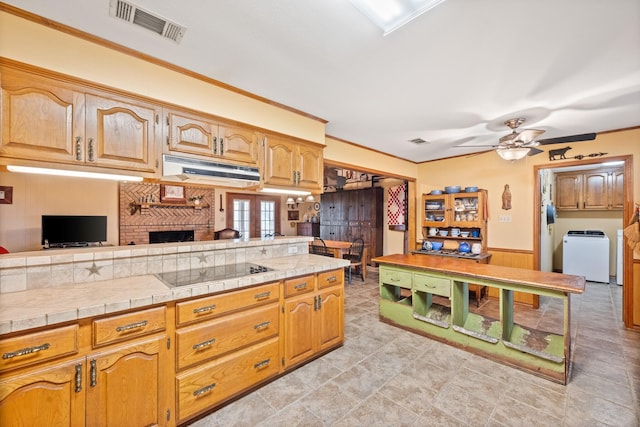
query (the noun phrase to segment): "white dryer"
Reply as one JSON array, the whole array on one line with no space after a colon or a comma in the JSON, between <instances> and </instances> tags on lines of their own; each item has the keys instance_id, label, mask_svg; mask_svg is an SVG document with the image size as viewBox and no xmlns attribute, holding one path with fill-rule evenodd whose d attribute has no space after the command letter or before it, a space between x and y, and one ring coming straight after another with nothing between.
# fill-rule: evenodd
<instances>
[{"instance_id":1,"label":"white dryer","mask_svg":"<svg viewBox=\"0 0 640 427\"><path fill-rule=\"evenodd\" d=\"M570 230L563 237L563 273L566 274L585 276L586 280L607 283L610 281L609 274L609 239L602 230Z\"/></svg>"}]
</instances>

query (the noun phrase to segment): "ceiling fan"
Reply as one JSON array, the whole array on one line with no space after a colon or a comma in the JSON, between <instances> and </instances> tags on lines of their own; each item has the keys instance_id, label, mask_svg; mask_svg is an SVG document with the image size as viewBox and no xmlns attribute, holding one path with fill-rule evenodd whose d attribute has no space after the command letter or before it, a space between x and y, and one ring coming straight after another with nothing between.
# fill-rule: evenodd
<instances>
[{"instance_id":1,"label":"ceiling fan","mask_svg":"<svg viewBox=\"0 0 640 427\"><path fill-rule=\"evenodd\" d=\"M533 156L544 151L534 147L541 145L545 145L592 140L596 139L596 134L592 133L545 139L538 140L537 138L545 132L544 130L534 129L526 129L518 133L517 128L523 124L527 119L520 117L506 120L504 124L513 130L511 134L501 137L498 144L490 146L505 160L518 160L527 156Z\"/></svg>"}]
</instances>

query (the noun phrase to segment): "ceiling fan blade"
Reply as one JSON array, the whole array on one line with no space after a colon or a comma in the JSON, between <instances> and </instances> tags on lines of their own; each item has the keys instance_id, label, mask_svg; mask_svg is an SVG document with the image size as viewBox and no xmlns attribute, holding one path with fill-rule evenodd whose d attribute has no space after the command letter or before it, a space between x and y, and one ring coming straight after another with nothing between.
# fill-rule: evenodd
<instances>
[{"instance_id":1,"label":"ceiling fan blade","mask_svg":"<svg viewBox=\"0 0 640 427\"><path fill-rule=\"evenodd\" d=\"M530 129L526 129L521 132L518 136L517 141L521 141L524 144L528 144L530 143L545 132L544 130Z\"/></svg>"},{"instance_id":2,"label":"ceiling fan blade","mask_svg":"<svg viewBox=\"0 0 640 427\"><path fill-rule=\"evenodd\" d=\"M574 142L593 140L596 138L596 133L589 133L587 134L573 135L571 136L552 138L540 140L537 141L540 145L557 144L561 143Z\"/></svg>"},{"instance_id":3,"label":"ceiling fan blade","mask_svg":"<svg viewBox=\"0 0 640 427\"><path fill-rule=\"evenodd\" d=\"M517 139L520 134L515 132L512 132L512 133L502 137L499 140L499 144L502 145L509 145L513 143Z\"/></svg>"},{"instance_id":4,"label":"ceiling fan blade","mask_svg":"<svg viewBox=\"0 0 640 427\"><path fill-rule=\"evenodd\" d=\"M545 151L535 148L532 147L527 155L529 156L533 156L541 153Z\"/></svg>"}]
</instances>

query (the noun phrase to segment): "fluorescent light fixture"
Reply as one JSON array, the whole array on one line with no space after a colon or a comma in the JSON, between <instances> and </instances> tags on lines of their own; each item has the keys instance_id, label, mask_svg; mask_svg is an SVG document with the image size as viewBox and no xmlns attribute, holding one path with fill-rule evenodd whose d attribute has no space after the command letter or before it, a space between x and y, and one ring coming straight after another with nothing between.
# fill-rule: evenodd
<instances>
[{"instance_id":1,"label":"fluorescent light fixture","mask_svg":"<svg viewBox=\"0 0 640 427\"><path fill-rule=\"evenodd\" d=\"M349 0L354 7L355 7L377 26L383 30L384 36L406 24L412 20L443 2L445 0Z\"/></svg>"},{"instance_id":2,"label":"fluorescent light fixture","mask_svg":"<svg viewBox=\"0 0 640 427\"><path fill-rule=\"evenodd\" d=\"M10 165L7 165L7 170L11 172L25 173L60 176L110 180L121 181L140 182L144 179L142 177L126 175L112 174L91 172L68 170L54 169L34 167Z\"/></svg>"},{"instance_id":3,"label":"fluorescent light fixture","mask_svg":"<svg viewBox=\"0 0 640 427\"><path fill-rule=\"evenodd\" d=\"M622 161L611 161L607 162L604 162L600 165L605 166L615 166L622 165L626 162Z\"/></svg>"},{"instance_id":4,"label":"fluorescent light fixture","mask_svg":"<svg viewBox=\"0 0 640 427\"><path fill-rule=\"evenodd\" d=\"M282 194L290 194L298 196L306 196L312 193L311 192L302 190L286 189L268 187L264 187L260 191L265 193Z\"/></svg>"},{"instance_id":5,"label":"fluorescent light fixture","mask_svg":"<svg viewBox=\"0 0 640 427\"><path fill-rule=\"evenodd\" d=\"M495 150L501 158L505 160L509 160L513 161L523 159L529 152L531 148L523 147L518 147L514 148L499 148Z\"/></svg>"}]
</instances>

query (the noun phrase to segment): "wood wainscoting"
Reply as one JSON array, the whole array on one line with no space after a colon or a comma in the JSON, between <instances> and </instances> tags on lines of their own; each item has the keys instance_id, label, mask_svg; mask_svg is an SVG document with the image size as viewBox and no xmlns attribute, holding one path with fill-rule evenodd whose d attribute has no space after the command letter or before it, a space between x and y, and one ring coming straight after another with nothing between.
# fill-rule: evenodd
<instances>
[{"instance_id":1,"label":"wood wainscoting","mask_svg":"<svg viewBox=\"0 0 640 427\"><path fill-rule=\"evenodd\" d=\"M496 248L489 248L488 251L492 255L488 264L495 265L513 267L527 269L533 269L534 261L533 251ZM534 308L539 308L539 295L519 292L514 292L514 301L532 306ZM499 290L495 288L489 288L488 296L496 298L499 298Z\"/></svg>"}]
</instances>

